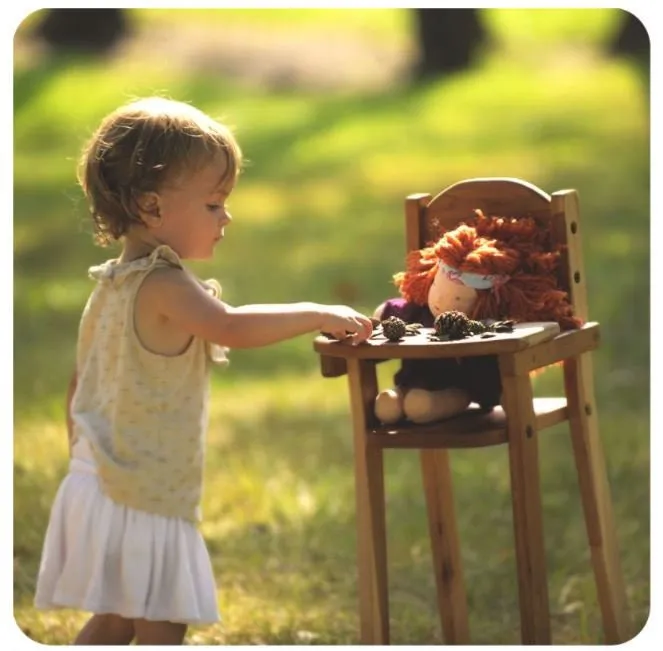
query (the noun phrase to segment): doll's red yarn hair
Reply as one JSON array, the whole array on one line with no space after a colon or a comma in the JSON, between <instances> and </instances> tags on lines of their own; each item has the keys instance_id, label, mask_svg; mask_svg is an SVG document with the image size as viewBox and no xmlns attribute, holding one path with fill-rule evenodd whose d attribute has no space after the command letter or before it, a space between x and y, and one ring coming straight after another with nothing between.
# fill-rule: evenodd
<instances>
[{"instance_id":1,"label":"doll's red yarn hair","mask_svg":"<svg viewBox=\"0 0 663 651\"><path fill-rule=\"evenodd\" d=\"M476 210L474 221L445 232L435 244L412 252L406 257L406 270L394 275L394 281L405 299L423 305L427 305L428 293L440 261L458 270L473 273L507 275L508 281L486 290L477 290L477 299L469 317L474 319L507 318L522 322L543 321L556 321L563 330L578 328L582 323L575 315L567 293L559 288L556 274L562 249L552 249L549 232L532 218L486 217L481 210Z\"/></svg>"}]
</instances>

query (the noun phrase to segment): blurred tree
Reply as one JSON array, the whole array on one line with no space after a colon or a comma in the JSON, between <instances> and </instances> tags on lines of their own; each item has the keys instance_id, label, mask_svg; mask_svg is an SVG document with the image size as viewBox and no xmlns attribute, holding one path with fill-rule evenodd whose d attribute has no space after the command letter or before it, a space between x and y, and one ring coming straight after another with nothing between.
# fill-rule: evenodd
<instances>
[{"instance_id":1,"label":"blurred tree","mask_svg":"<svg viewBox=\"0 0 663 651\"><path fill-rule=\"evenodd\" d=\"M89 52L102 53L110 49L128 33L129 29L126 11L122 9L92 9L51 9L47 11L43 19L36 29L37 36L41 38L54 49L59 51L70 50L83 50Z\"/></svg>"},{"instance_id":2,"label":"blurred tree","mask_svg":"<svg viewBox=\"0 0 663 651\"><path fill-rule=\"evenodd\" d=\"M488 32L481 21L478 9L445 9L441 8L423 9L415 9L416 24L421 50L420 58L416 73L419 78L434 76L446 73L452 73L465 70L471 66L480 50L488 39Z\"/></svg>"},{"instance_id":3,"label":"blurred tree","mask_svg":"<svg viewBox=\"0 0 663 651\"><path fill-rule=\"evenodd\" d=\"M635 60L640 67L648 72L650 67L650 39L646 28L640 20L633 14L625 10L620 10L622 17L622 21L612 41L609 45L609 52L614 55L619 56L629 57Z\"/></svg>"}]
</instances>

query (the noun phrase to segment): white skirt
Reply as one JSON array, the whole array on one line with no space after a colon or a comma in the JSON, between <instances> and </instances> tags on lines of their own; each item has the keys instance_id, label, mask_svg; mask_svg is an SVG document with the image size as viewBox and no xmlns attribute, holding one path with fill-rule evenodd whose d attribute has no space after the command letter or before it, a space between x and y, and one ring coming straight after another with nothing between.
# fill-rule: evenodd
<instances>
[{"instance_id":1,"label":"white skirt","mask_svg":"<svg viewBox=\"0 0 663 651\"><path fill-rule=\"evenodd\" d=\"M60 486L51 511L37 582L35 607L39 609L73 608L99 614L110 613L128 618L194 624L209 624L219 621L215 582L209 555L202 536L195 524L184 519L170 518L137 510L115 503L103 493L87 441L81 440L75 447L68 474Z\"/></svg>"}]
</instances>

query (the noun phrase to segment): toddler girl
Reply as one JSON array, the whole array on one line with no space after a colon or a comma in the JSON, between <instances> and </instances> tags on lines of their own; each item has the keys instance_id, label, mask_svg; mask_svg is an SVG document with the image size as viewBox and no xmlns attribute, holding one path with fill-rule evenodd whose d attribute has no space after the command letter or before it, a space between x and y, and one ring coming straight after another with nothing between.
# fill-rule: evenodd
<instances>
[{"instance_id":1,"label":"toddler girl","mask_svg":"<svg viewBox=\"0 0 663 651\"><path fill-rule=\"evenodd\" d=\"M80 644L182 644L188 624L206 624L218 621L215 583L209 556L196 524L199 520L210 365L226 363L226 349L263 346L319 330L360 343L371 334L371 320L348 307L303 303L232 307L220 299L220 286L214 281L202 282L182 264L187 259L210 259L231 220L226 204L241 168L241 150L229 130L189 104L155 97L132 102L107 115L83 151L79 175L100 244L121 240L121 255L88 270L96 284L82 314L78 336L76 369L68 393L68 428L71 450L70 468L59 489L52 508L37 583L36 608L76 608L93 613L74 642Z\"/></svg>"}]
</instances>

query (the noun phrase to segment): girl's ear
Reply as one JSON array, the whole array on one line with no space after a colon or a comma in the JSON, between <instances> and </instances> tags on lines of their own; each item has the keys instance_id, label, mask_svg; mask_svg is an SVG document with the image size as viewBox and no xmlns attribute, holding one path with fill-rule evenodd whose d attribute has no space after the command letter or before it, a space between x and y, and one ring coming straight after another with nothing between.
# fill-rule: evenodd
<instances>
[{"instance_id":1,"label":"girl's ear","mask_svg":"<svg viewBox=\"0 0 663 651\"><path fill-rule=\"evenodd\" d=\"M160 198L156 192L151 191L142 194L138 197L137 202L141 218L147 227L157 228L161 225Z\"/></svg>"}]
</instances>

